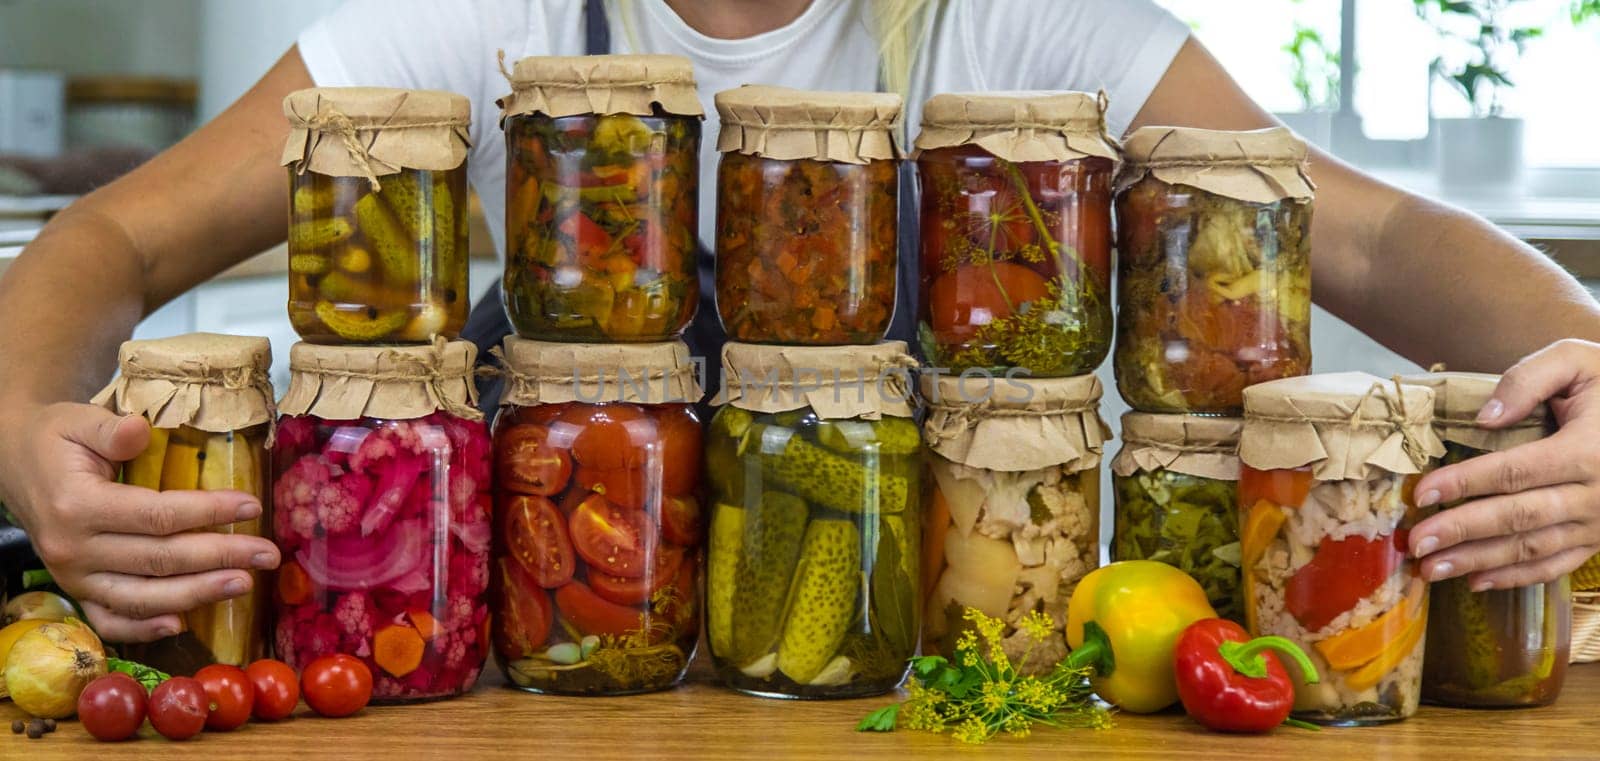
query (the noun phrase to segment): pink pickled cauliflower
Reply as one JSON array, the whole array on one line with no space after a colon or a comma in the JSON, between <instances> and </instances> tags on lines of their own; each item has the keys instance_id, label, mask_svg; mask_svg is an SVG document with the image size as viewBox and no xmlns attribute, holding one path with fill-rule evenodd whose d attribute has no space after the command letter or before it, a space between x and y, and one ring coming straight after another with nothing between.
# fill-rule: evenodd
<instances>
[{"instance_id":1,"label":"pink pickled cauliflower","mask_svg":"<svg viewBox=\"0 0 1600 761\"><path fill-rule=\"evenodd\" d=\"M350 592L340 597L334 607L333 614L339 625L341 632L341 640L344 648L358 655L370 654L370 640L374 632L377 615L372 599L365 592Z\"/></svg>"},{"instance_id":2,"label":"pink pickled cauliflower","mask_svg":"<svg viewBox=\"0 0 1600 761\"><path fill-rule=\"evenodd\" d=\"M348 460L352 470L370 471L381 467L380 463L399 454L427 454L421 438L420 430L424 425L423 421L390 421L382 424L368 434Z\"/></svg>"},{"instance_id":3,"label":"pink pickled cauliflower","mask_svg":"<svg viewBox=\"0 0 1600 761\"><path fill-rule=\"evenodd\" d=\"M317 612L308 620L303 620L294 631L294 652L298 662L290 661L291 665L298 665L302 667L319 657L340 652L340 635L339 626L333 615Z\"/></svg>"},{"instance_id":4,"label":"pink pickled cauliflower","mask_svg":"<svg viewBox=\"0 0 1600 761\"><path fill-rule=\"evenodd\" d=\"M488 587L489 575L486 555L457 551L451 554L448 573L448 592L452 597L461 596L470 598L481 593Z\"/></svg>"},{"instance_id":5,"label":"pink pickled cauliflower","mask_svg":"<svg viewBox=\"0 0 1600 761\"><path fill-rule=\"evenodd\" d=\"M444 618L442 622L446 628L453 632L465 629L470 629L475 622L474 615L477 604L475 597L451 594L444 612Z\"/></svg>"},{"instance_id":6,"label":"pink pickled cauliflower","mask_svg":"<svg viewBox=\"0 0 1600 761\"><path fill-rule=\"evenodd\" d=\"M319 523L325 533L341 533L355 528L372 489L371 482L359 474L343 474L339 467L328 462L321 455L307 455L298 460L279 478L274 490L274 508L280 516L275 522L281 538L297 544L313 537Z\"/></svg>"},{"instance_id":7,"label":"pink pickled cauliflower","mask_svg":"<svg viewBox=\"0 0 1600 761\"><path fill-rule=\"evenodd\" d=\"M315 449L316 425L309 416L285 416L278 421L274 446L275 454L293 457Z\"/></svg>"}]
</instances>

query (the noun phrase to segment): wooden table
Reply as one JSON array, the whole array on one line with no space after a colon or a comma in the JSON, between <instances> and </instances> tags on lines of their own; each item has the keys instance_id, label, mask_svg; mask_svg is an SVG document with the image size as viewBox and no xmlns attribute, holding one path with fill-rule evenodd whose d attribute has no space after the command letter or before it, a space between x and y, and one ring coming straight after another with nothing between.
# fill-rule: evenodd
<instances>
[{"instance_id":1,"label":"wooden table","mask_svg":"<svg viewBox=\"0 0 1600 761\"><path fill-rule=\"evenodd\" d=\"M334 720L312 717L303 706L295 718L277 725L251 724L233 733L207 733L180 746L151 735L123 744L98 744L75 723L62 723L58 732L38 740L7 734L0 738L0 759L28 760L181 758L271 760L320 758L392 760L427 758L468 761L502 758L561 761L686 759L716 761L726 759L834 759L902 761L959 756L1012 760L1197 759L1224 758L1332 760L1345 758L1491 760L1600 759L1600 665L1574 666L1561 701L1549 708L1508 711L1470 711L1427 708L1410 720L1381 727L1311 731L1282 729L1265 738L1210 734L1180 715L1116 716L1116 728L1098 731L1041 730L1024 740L1002 738L982 746L964 745L947 737L901 730L887 735L851 731L862 714L887 702L885 698L832 702L779 701L746 697L711 686L698 674L691 685L669 692L622 698L562 698L532 695L504 688L497 674L488 675L472 695L449 701L402 707L370 707L356 717ZM5 727L21 714L9 701L0 708Z\"/></svg>"}]
</instances>

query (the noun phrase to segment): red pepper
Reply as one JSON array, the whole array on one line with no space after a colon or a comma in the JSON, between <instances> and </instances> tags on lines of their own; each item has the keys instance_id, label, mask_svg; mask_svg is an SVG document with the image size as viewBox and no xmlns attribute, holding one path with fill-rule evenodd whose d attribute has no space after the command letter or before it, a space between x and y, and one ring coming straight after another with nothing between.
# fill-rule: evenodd
<instances>
[{"instance_id":1,"label":"red pepper","mask_svg":"<svg viewBox=\"0 0 1600 761\"><path fill-rule=\"evenodd\" d=\"M1354 536L1339 540L1325 538L1310 561L1294 573L1285 586L1285 607L1308 632L1316 632L1372 594L1406 561L1408 544L1408 531L1401 529L1391 534L1370 539Z\"/></svg>"},{"instance_id":2,"label":"red pepper","mask_svg":"<svg viewBox=\"0 0 1600 761\"><path fill-rule=\"evenodd\" d=\"M1284 637L1270 636L1251 639L1242 626L1224 619L1210 618L1193 623L1180 635L1175 650L1175 672L1179 696L1187 713L1202 725L1217 731L1244 733L1264 733L1283 723L1288 717L1295 700L1294 685L1287 671L1273 650L1278 650L1295 660L1304 673L1306 683L1315 684L1319 680L1315 668L1303 651Z\"/></svg>"}]
</instances>

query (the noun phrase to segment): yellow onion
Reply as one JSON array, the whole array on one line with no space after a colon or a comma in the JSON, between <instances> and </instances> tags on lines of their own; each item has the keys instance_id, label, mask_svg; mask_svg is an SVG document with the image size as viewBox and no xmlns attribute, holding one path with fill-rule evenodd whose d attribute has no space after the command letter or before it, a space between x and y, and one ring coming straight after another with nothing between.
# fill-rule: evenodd
<instances>
[{"instance_id":1,"label":"yellow onion","mask_svg":"<svg viewBox=\"0 0 1600 761\"><path fill-rule=\"evenodd\" d=\"M4 606L4 614L0 618L0 624L9 624L22 620L40 619L55 622L59 622L77 614L72 605L66 598L57 594L40 590L19 594Z\"/></svg>"},{"instance_id":2,"label":"yellow onion","mask_svg":"<svg viewBox=\"0 0 1600 761\"><path fill-rule=\"evenodd\" d=\"M107 672L106 657L102 643L92 630L80 621L70 618L63 622L46 624L22 635L13 646L5 664L4 679L12 698L18 707L36 717L57 719L70 717L75 711L78 697L89 682Z\"/></svg>"},{"instance_id":3,"label":"yellow onion","mask_svg":"<svg viewBox=\"0 0 1600 761\"><path fill-rule=\"evenodd\" d=\"M7 625L0 631L0 698L8 697L9 693L5 685L3 676L4 666L10 651L18 639L24 634L51 622L41 619L30 619L18 621Z\"/></svg>"}]
</instances>

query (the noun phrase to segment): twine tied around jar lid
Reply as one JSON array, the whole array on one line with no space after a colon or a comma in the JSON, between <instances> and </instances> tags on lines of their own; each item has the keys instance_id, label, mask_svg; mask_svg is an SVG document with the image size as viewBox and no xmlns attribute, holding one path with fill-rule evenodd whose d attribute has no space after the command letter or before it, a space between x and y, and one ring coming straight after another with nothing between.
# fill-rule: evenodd
<instances>
[{"instance_id":1,"label":"twine tied around jar lid","mask_svg":"<svg viewBox=\"0 0 1600 761\"><path fill-rule=\"evenodd\" d=\"M859 419L876 420L884 416L911 417L913 412L910 371L919 365L901 341L887 341L871 345L807 346L762 345L729 341L723 348L723 385L711 404L730 405L753 412L774 413L810 407L820 419ZM853 387L856 393L843 393Z\"/></svg>"},{"instance_id":2,"label":"twine tied around jar lid","mask_svg":"<svg viewBox=\"0 0 1600 761\"><path fill-rule=\"evenodd\" d=\"M1181 414L1162 414L1131 411L1122 416L1121 447L1111 463L1112 473L1125 477L1143 471L1161 470L1220 481L1237 481L1240 473L1238 450L1242 419Z\"/></svg>"},{"instance_id":3,"label":"twine tied around jar lid","mask_svg":"<svg viewBox=\"0 0 1600 761\"><path fill-rule=\"evenodd\" d=\"M1102 89L1097 95L1072 91L949 93L936 94L924 104L920 132L914 141L915 157L927 150L974 145L1001 159L1014 162L1065 161L1096 157L1120 161L1120 150L1104 121L1110 99Z\"/></svg>"},{"instance_id":4,"label":"twine tied around jar lid","mask_svg":"<svg viewBox=\"0 0 1600 761\"><path fill-rule=\"evenodd\" d=\"M368 179L374 192L381 192L381 177L407 168L434 171L454 169L465 159L470 125L470 103L462 96L447 92L380 88L313 88L292 93L284 99L284 111L292 130L281 162L303 175L308 170L333 176L353 176ZM339 145L323 147L320 135L336 138Z\"/></svg>"},{"instance_id":5,"label":"twine tied around jar lid","mask_svg":"<svg viewBox=\"0 0 1600 761\"><path fill-rule=\"evenodd\" d=\"M895 139L902 110L901 97L893 93L812 91L762 85L747 85L716 93L713 100L721 122L716 149L724 153L738 153L783 161L806 160L864 165L874 161L901 159L901 150Z\"/></svg>"},{"instance_id":6,"label":"twine tied around jar lid","mask_svg":"<svg viewBox=\"0 0 1600 761\"><path fill-rule=\"evenodd\" d=\"M1228 131L1162 126L1140 128L1129 135L1123 144L1125 162L1116 182L1116 191L1121 193L1148 176L1169 184L1181 184L1242 202L1265 204L1288 200L1306 204L1314 199L1315 186L1308 173L1308 146L1290 130L1280 127L1247 131Z\"/></svg>"},{"instance_id":7,"label":"twine tied around jar lid","mask_svg":"<svg viewBox=\"0 0 1600 761\"><path fill-rule=\"evenodd\" d=\"M703 397L695 361L682 341L635 344L581 344L537 341L508 335L503 346L493 347L490 352L498 366L480 368L479 373L504 378L508 384L500 405L528 406L568 402L658 404L695 403ZM652 386L661 389L661 398L651 397Z\"/></svg>"},{"instance_id":8,"label":"twine tied around jar lid","mask_svg":"<svg viewBox=\"0 0 1600 761\"><path fill-rule=\"evenodd\" d=\"M516 60L509 71L506 66L506 54L502 48L497 55L499 71L511 88L511 92L496 101L501 108L501 126L512 116L535 114L556 118L586 114L650 116L659 112L671 116L703 118L704 110L699 100L692 62L683 56L654 54L620 54L585 56L530 56Z\"/></svg>"},{"instance_id":9,"label":"twine tied around jar lid","mask_svg":"<svg viewBox=\"0 0 1600 761\"><path fill-rule=\"evenodd\" d=\"M1239 452L1244 464L1259 470L1299 468L1312 463L1318 480L1365 479L1368 466L1402 474L1423 472L1430 460L1443 453L1443 446L1433 428L1433 391L1425 387L1403 384L1397 375L1387 381L1362 373L1343 373L1282 379L1248 387L1245 392L1245 425ZM1377 412L1368 412L1369 403L1376 401Z\"/></svg>"},{"instance_id":10,"label":"twine tied around jar lid","mask_svg":"<svg viewBox=\"0 0 1600 761\"><path fill-rule=\"evenodd\" d=\"M1111 434L1098 413L1102 389L1094 375L1065 378L1007 378L1006 383L1022 393L1018 396L996 394L991 376L982 379L987 387L981 397L967 389L969 383L981 379L927 374L921 380L922 397L929 413L923 423L924 435L929 447L945 459L975 468L1009 472L1029 471L1061 465L1075 472L1099 466L1104 442Z\"/></svg>"},{"instance_id":11,"label":"twine tied around jar lid","mask_svg":"<svg viewBox=\"0 0 1600 761\"><path fill-rule=\"evenodd\" d=\"M1502 376L1492 374L1445 371L1443 363L1435 363L1426 374L1402 377L1401 381L1406 384L1422 386L1432 389L1435 395L1434 426L1442 440L1486 452L1502 451L1546 437L1553 431L1554 422L1547 405L1541 403L1526 417L1512 424L1491 428L1481 426L1477 417L1482 408L1493 396Z\"/></svg>"},{"instance_id":12,"label":"twine tied around jar lid","mask_svg":"<svg viewBox=\"0 0 1600 761\"><path fill-rule=\"evenodd\" d=\"M289 415L313 414L330 420L369 417L388 419L414 419L440 410L467 421L482 421L485 417L476 407L473 360L476 348L468 341L449 341L439 336L432 345L380 347L368 346L333 346L299 343L292 348L290 361L291 385L278 407ZM354 386L337 381L359 381ZM332 389L324 381L333 380Z\"/></svg>"},{"instance_id":13,"label":"twine tied around jar lid","mask_svg":"<svg viewBox=\"0 0 1600 761\"><path fill-rule=\"evenodd\" d=\"M213 433L233 431L264 424L268 427L268 446L275 438L276 410L273 390L268 372L271 363L270 344L263 338L197 333L161 339L126 341L119 350L119 376L90 401L116 414L136 414L144 416L154 427L167 428L186 426Z\"/></svg>"}]
</instances>

